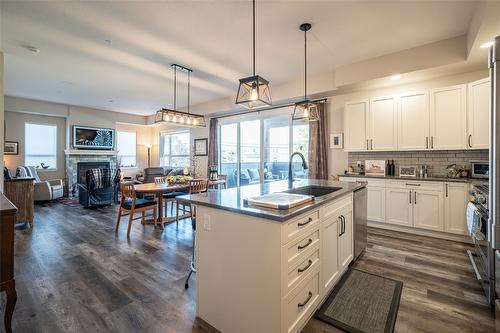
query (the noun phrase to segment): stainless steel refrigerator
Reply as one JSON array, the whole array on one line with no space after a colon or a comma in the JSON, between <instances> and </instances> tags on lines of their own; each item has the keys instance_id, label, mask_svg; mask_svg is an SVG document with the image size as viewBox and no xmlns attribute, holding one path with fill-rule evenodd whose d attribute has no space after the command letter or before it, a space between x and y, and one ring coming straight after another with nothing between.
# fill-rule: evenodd
<instances>
[{"instance_id":1,"label":"stainless steel refrigerator","mask_svg":"<svg viewBox=\"0 0 500 333\"><path fill-rule=\"evenodd\" d=\"M489 221L488 225L491 229L490 233L491 237L490 241L492 246L495 251L495 289L496 293L495 302L495 306L497 322L500 318L500 221L500 157L499 153L500 145L500 102L499 98L500 94L500 36L496 36L494 45L490 49L488 64L489 63L491 87L490 140L489 162L490 166L489 179L489 194L488 199Z\"/></svg>"}]
</instances>

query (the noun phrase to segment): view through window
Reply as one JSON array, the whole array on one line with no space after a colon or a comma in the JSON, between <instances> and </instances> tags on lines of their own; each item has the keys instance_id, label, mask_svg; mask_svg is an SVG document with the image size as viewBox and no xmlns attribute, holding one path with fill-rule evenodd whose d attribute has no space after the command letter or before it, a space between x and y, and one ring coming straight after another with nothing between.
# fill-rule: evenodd
<instances>
[{"instance_id":1,"label":"view through window","mask_svg":"<svg viewBox=\"0 0 500 333\"><path fill-rule=\"evenodd\" d=\"M137 166L137 160L136 155L137 149L136 136L136 132L121 131L117 131L117 142L118 158L120 162L120 167L128 168L132 168Z\"/></svg>"},{"instance_id":2,"label":"view through window","mask_svg":"<svg viewBox=\"0 0 500 333\"><path fill-rule=\"evenodd\" d=\"M25 165L28 166L48 166L48 169L57 169L57 125L26 123L25 126Z\"/></svg>"},{"instance_id":3,"label":"view through window","mask_svg":"<svg viewBox=\"0 0 500 333\"><path fill-rule=\"evenodd\" d=\"M190 166L190 132L178 132L176 133L165 133L161 134L160 145L161 153L161 157L160 162L161 166L178 167L186 167Z\"/></svg>"}]
</instances>

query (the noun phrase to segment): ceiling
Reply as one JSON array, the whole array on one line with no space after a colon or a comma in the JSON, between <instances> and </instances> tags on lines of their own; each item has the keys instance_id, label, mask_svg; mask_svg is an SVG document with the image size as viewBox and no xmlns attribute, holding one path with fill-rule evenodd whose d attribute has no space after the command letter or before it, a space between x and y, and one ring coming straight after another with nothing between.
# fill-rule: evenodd
<instances>
[{"instance_id":1,"label":"ceiling","mask_svg":"<svg viewBox=\"0 0 500 333\"><path fill-rule=\"evenodd\" d=\"M9 95L145 115L149 115L161 107L172 107L172 72L169 64L178 63L193 69L191 84L191 104L197 104L236 94L239 78L251 75L251 1L79 2L47 1L2 1L1 15L2 47L5 53L5 94ZM303 77L303 34L297 29L302 22L310 22L313 26L308 41L309 71L311 75L334 71L337 67L466 34L477 3L472 1L257 1L257 73L271 81L271 87ZM184 88L179 87L178 107L183 107L186 103ZM37 54L28 51L25 46L34 46L41 51ZM179 84L185 85L184 78L180 75Z\"/></svg>"}]
</instances>

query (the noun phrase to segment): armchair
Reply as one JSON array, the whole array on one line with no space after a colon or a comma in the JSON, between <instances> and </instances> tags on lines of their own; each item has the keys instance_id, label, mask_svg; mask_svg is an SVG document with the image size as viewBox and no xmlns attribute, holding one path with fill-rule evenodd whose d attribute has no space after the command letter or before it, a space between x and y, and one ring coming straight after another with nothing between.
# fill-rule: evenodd
<instances>
[{"instance_id":1,"label":"armchair","mask_svg":"<svg viewBox=\"0 0 500 333\"><path fill-rule=\"evenodd\" d=\"M21 166L16 169L16 177L31 177L35 178L34 189L34 201L48 201L52 200L57 199L63 196L64 192L63 187L63 181L60 179L50 180L44 181L39 178L36 168L32 166Z\"/></svg>"},{"instance_id":2,"label":"armchair","mask_svg":"<svg viewBox=\"0 0 500 333\"><path fill-rule=\"evenodd\" d=\"M80 204L86 208L97 206L101 206L110 205L117 202L118 194L118 188L121 176L120 169L110 169L89 169L86 173L86 184L78 184L78 195Z\"/></svg>"}]
</instances>

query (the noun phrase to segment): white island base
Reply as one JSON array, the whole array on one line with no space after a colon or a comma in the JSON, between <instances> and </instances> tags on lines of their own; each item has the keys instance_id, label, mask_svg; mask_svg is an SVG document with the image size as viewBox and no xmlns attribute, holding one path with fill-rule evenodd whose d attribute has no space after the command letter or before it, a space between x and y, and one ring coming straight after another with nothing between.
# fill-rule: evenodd
<instances>
[{"instance_id":1,"label":"white island base","mask_svg":"<svg viewBox=\"0 0 500 333\"><path fill-rule=\"evenodd\" d=\"M304 326L347 269L353 258L353 243L352 192L289 220L282 222L232 212L204 206L197 206L197 218L196 257L197 261L196 292L196 315L221 332L257 333L299 332Z\"/></svg>"}]
</instances>

